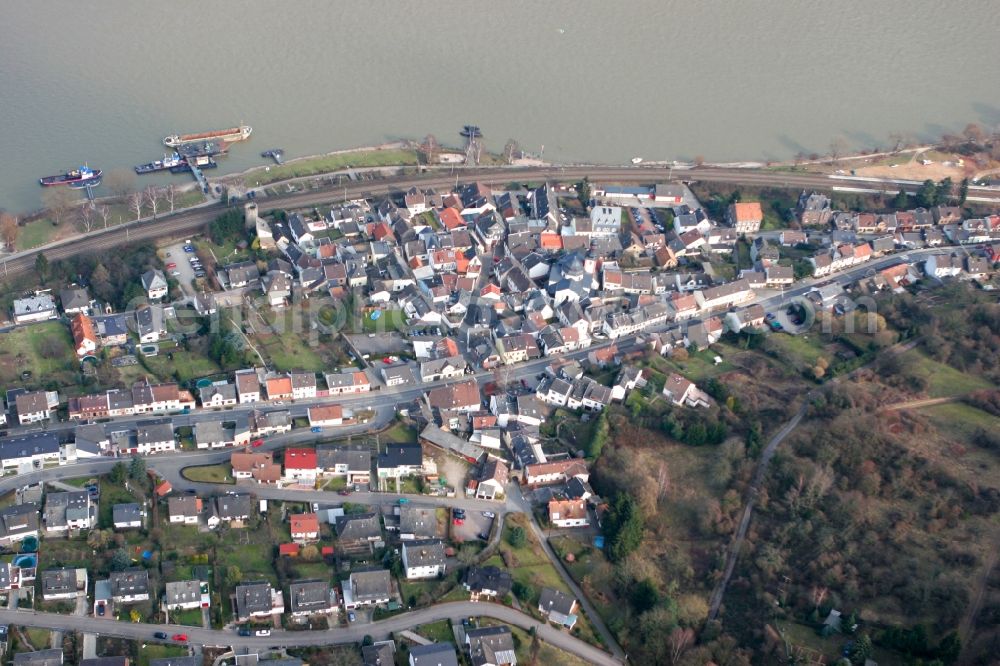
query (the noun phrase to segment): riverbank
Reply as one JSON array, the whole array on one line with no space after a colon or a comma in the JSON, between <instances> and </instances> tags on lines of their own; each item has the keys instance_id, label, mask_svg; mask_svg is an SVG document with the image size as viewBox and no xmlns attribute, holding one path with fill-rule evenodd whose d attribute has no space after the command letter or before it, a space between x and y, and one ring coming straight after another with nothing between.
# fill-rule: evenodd
<instances>
[{"instance_id":1,"label":"riverbank","mask_svg":"<svg viewBox=\"0 0 1000 666\"><path fill-rule=\"evenodd\" d=\"M391 166L414 166L418 164L417 152L412 141L400 141L385 144L347 149L286 160L282 165L252 167L242 172L222 176L219 180L241 179L245 187L250 188L260 187L282 181L305 177L316 176L351 168L361 168Z\"/></svg>"}]
</instances>

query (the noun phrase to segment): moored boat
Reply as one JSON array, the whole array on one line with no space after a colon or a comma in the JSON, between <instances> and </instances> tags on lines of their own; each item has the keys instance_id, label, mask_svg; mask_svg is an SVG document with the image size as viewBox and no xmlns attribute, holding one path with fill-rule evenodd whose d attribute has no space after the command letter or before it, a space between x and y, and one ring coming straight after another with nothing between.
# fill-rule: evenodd
<instances>
[{"instance_id":1,"label":"moored boat","mask_svg":"<svg viewBox=\"0 0 1000 666\"><path fill-rule=\"evenodd\" d=\"M136 166L133 168L137 174L147 174L170 169L183 163L183 160L177 152L170 156L164 155L163 159Z\"/></svg>"},{"instance_id":2,"label":"moored boat","mask_svg":"<svg viewBox=\"0 0 1000 666\"><path fill-rule=\"evenodd\" d=\"M103 172L99 169L91 169L87 166L82 166L77 169L72 170L59 175L40 178L39 181L42 186L73 185L78 185L82 186L89 181L94 181L99 180Z\"/></svg>"},{"instance_id":3,"label":"moored boat","mask_svg":"<svg viewBox=\"0 0 1000 666\"><path fill-rule=\"evenodd\" d=\"M228 142L242 141L248 139L252 132L252 127L245 125L239 125L241 126L220 130L188 134L176 134L165 137L163 141L164 145L171 147L175 147L190 143L215 140L215 141Z\"/></svg>"}]
</instances>

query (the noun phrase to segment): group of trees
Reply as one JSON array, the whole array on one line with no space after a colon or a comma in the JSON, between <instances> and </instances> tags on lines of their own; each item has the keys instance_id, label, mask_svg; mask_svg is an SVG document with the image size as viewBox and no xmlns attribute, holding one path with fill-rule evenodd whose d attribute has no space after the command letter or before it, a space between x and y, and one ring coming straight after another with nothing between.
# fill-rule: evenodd
<instances>
[{"instance_id":1,"label":"group of trees","mask_svg":"<svg viewBox=\"0 0 1000 666\"><path fill-rule=\"evenodd\" d=\"M90 285L91 294L98 300L111 303L118 310L125 309L131 301L146 296L141 284L141 274L160 265L154 248L151 244L141 243L118 248L112 256L77 255L55 262L49 262L43 253L37 255L35 265L36 272L43 285L57 288L73 282L79 282Z\"/></svg>"},{"instance_id":2,"label":"group of trees","mask_svg":"<svg viewBox=\"0 0 1000 666\"><path fill-rule=\"evenodd\" d=\"M241 240L245 238L244 218L242 212L235 210L229 210L212 221L209 226L209 235L213 243L219 245L223 245L229 242Z\"/></svg>"},{"instance_id":3,"label":"group of trees","mask_svg":"<svg viewBox=\"0 0 1000 666\"><path fill-rule=\"evenodd\" d=\"M642 542L645 520L641 509L634 498L624 492L618 492L610 503L604 519L604 533L607 541L605 551L610 559L614 562L620 562L633 552L638 549Z\"/></svg>"}]
</instances>

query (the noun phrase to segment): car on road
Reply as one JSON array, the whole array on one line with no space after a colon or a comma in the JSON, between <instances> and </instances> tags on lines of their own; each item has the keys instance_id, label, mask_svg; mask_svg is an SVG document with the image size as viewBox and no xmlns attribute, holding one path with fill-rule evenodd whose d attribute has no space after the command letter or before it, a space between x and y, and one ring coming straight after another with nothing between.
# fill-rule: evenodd
<instances>
[{"instance_id":1,"label":"car on road","mask_svg":"<svg viewBox=\"0 0 1000 666\"><path fill-rule=\"evenodd\" d=\"M194 273L196 278L201 278L205 277L205 273L202 271L199 271Z\"/></svg>"},{"instance_id":2,"label":"car on road","mask_svg":"<svg viewBox=\"0 0 1000 666\"><path fill-rule=\"evenodd\" d=\"M154 633L154 637L158 639L165 640L168 638L168 634L165 632L159 631Z\"/></svg>"},{"instance_id":3,"label":"car on road","mask_svg":"<svg viewBox=\"0 0 1000 666\"><path fill-rule=\"evenodd\" d=\"M271 632L269 629L260 629L255 632L256 637L265 637L270 636Z\"/></svg>"},{"instance_id":4,"label":"car on road","mask_svg":"<svg viewBox=\"0 0 1000 666\"><path fill-rule=\"evenodd\" d=\"M238 631L238 635L243 637L247 637L251 636L251 632L250 629L246 628L240 628Z\"/></svg>"},{"instance_id":5,"label":"car on road","mask_svg":"<svg viewBox=\"0 0 1000 666\"><path fill-rule=\"evenodd\" d=\"M180 642L188 642L188 635L183 633L177 633L172 636L172 640Z\"/></svg>"},{"instance_id":6,"label":"car on road","mask_svg":"<svg viewBox=\"0 0 1000 666\"><path fill-rule=\"evenodd\" d=\"M397 502L401 505L406 504L409 502L409 499L407 498L400 498Z\"/></svg>"},{"instance_id":7,"label":"car on road","mask_svg":"<svg viewBox=\"0 0 1000 666\"><path fill-rule=\"evenodd\" d=\"M167 269L175 269L177 266L177 264L173 262L169 263L166 266Z\"/></svg>"},{"instance_id":8,"label":"car on road","mask_svg":"<svg viewBox=\"0 0 1000 666\"><path fill-rule=\"evenodd\" d=\"M350 622L354 622L356 620L356 616L354 612L349 612L348 615L348 619Z\"/></svg>"},{"instance_id":9,"label":"car on road","mask_svg":"<svg viewBox=\"0 0 1000 666\"><path fill-rule=\"evenodd\" d=\"M183 248L184 252L189 253L193 253L195 252L195 248L193 246L189 245L185 245Z\"/></svg>"},{"instance_id":10,"label":"car on road","mask_svg":"<svg viewBox=\"0 0 1000 666\"><path fill-rule=\"evenodd\" d=\"M318 433L322 432L322 428L318 426L314 426L310 429L312 433Z\"/></svg>"},{"instance_id":11,"label":"car on road","mask_svg":"<svg viewBox=\"0 0 1000 666\"><path fill-rule=\"evenodd\" d=\"M251 446L255 448L263 446L265 440L261 439L256 439L251 442Z\"/></svg>"},{"instance_id":12,"label":"car on road","mask_svg":"<svg viewBox=\"0 0 1000 666\"><path fill-rule=\"evenodd\" d=\"M483 511L482 514L484 517L492 519L495 518L495 513L488 511Z\"/></svg>"},{"instance_id":13,"label":"car on road","mask_svg":"<svg viewBox=\"0 0 1000 666\"><path fill-rule=\"evenodd\" d=\"M345 489L341 489L343 490L338 491L338 494L342 496L346 496L350 495L350 491Z\"/></svg>"}]
</instances>

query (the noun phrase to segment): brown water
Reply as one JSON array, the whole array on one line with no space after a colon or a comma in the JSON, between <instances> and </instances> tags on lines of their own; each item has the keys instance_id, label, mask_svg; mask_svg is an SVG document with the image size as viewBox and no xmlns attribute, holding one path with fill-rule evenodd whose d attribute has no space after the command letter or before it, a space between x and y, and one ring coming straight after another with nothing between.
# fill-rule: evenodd
<instances>
[{"instance_id":1,"label":"brown water","mask_svg":"<svg viewBox=\"0 0 1000 666\"><path fill-rule=\"evenodd\" d=\"M102 0L98 2L5 2L0 16L0 206L21 211L39 206L38 178L87 162L109 171L161 157L163 135L227 127L243 121L255 127L251 142L236 146L219 171L237 171L262 162L260 150L282 146L290 157L432 133L444 142L459 143L458 130L465 122L481 125L489 147L499 150L510 136L547 159L622 163L635 156L658 160L703 156L711 160L785 158L800 152L825 152L836 137L855 145L885 145L892 130L929 138L972 121L999 124L1000 11L993 0L877 2L871 0L698 2L676 0L475 2L471 0L331 2L244 0L145 2Z\"/></svg>"}]
</instances>

